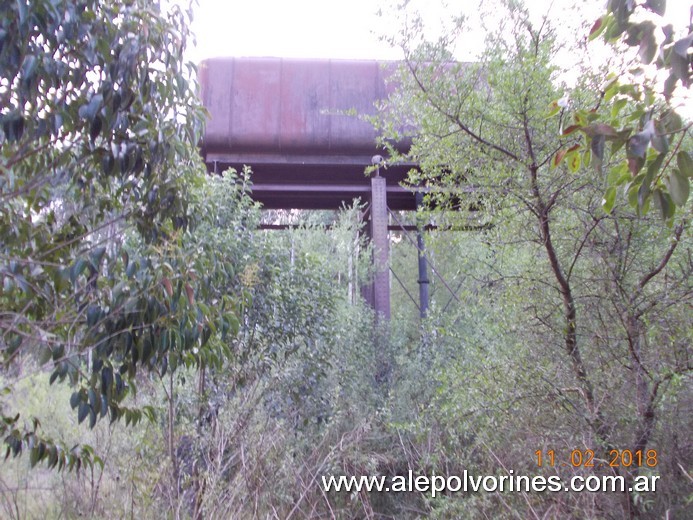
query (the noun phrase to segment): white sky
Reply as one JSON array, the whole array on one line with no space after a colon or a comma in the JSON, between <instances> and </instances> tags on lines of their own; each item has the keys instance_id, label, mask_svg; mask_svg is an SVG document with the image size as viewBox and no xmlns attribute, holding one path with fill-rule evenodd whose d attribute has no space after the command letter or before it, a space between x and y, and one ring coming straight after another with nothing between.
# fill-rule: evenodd
<instances>
[{"instance_id":1,"label":"white sky","mask_svg":"<svg viewBox=\"0 0 693 520\"><path fill-rule=\"evenodd\" d=\"M198 0L199 4L195 9L193 29L197 36L197 47L190 55L196 61L217 56L246 56L322 58L401 59L401 52L380 41L378 37L395 31L391 6L403 0ZM479 0L410 0L409 9L418 9L425 17L430 27L436 27L440 19L450 19L449 13L475 15L479 10ZM602 14L606 0L527 0L532 9L542 13L551 6L554 15L566 13L564 23L575 22L575 15L565 12L569 7L576 8L590 20ZM667 0L667 18L679 27L688 23L691 0ZM386 13L382 18L376 15L380 7Z\"/></svg>"},{"instance_id":2,"label":"white sky","mask_svg":"<svg viewBox=\"0 0 693 520\"><path fill-rule=\"evenodd\" d=\"M464 14L477 23L482 6L490 10L493 3L480 0L191 0L196 3L192 30L196 34L197 46L188 50L188 58L197 63L207 58L223 56L238 57L269 57L398 60L403 58L402 51L380 40L382 36L396 33L407 13L417 11L423 15L427 39L435 38L454 15ZM588 29L579 26L586 19L589 27L593 21L604 13L606 0L526 0L532 14L537 20L550 9L550 17L569 40L574 41L584 38ZM691 0L668 0L665 18L679 32L687 29L691 13ZM454 56L460 61L471 60L483 45L483 31L479 30L459 41ZM678 110L688 118L693 118L692 95L688 90L677 100ZM590 60L600 60L599 41L590 46ZM392 7L407 1L407 12ZM186 5L190 0L169 0Z\"/></svg>"},{"instance_id":3,"label":"white sky","mask_svg":"<svg viewBox=\"0 0 693 520\"><path fill-rule=\"evenodd\" d=\"M245 57L348 58L397 59L400 54L389 52L385 45L379 44L372 31L376 29L377 0L199 0L199 6L195 10L193 30L197 36L197 50L195 54L201 59L222 56Z\"/></svg>"}]
</instances>

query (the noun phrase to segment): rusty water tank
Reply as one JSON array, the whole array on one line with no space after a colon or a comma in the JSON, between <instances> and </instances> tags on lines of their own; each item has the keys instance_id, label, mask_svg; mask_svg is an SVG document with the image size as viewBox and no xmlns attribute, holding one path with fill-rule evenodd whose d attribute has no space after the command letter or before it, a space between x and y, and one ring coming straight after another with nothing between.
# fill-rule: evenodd
<instances>
[{"instance_id":1,"label":"rusty water tank","mask_svg":"<svg viewBox=\"0 0 693 520\"><path fill-rule=\"evenodd\" d=\"M291 153L318 155L330 154L369 153L376 150L376 132L366 118L375 113L375 104L388 96L387 76L394 70L395 64L364 60L308 60L277 58L214 58L200 63L199 72L202 100L210 115L203 141L203 151L211 154L236 153L243 151L284 154Z\"/></svg>"}]
</instances>

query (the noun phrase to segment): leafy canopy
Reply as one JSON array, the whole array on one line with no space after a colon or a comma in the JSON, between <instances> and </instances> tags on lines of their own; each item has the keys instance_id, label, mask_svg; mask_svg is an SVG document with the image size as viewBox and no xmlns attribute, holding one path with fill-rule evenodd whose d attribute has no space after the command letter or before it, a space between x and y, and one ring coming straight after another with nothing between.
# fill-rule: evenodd
<instances>
[{"instance_id":1,"label":"leafy canopy","mask_svg":"<svg viewBox=\"0 0 693 520\"><path fill-rule=\"evenodd\" d=\"M189 38L187 23L190 15L175 7L165 14L156 0L81 0L75 3L56 0L0 1L0 236L0 353L6 371L26 366L51 367L50 383L66 380L76 387L70 402L80 422L88 419L92 427L100 417L137 422L152 409L128 409L122 402L133 389L137 371L143 369L162 375L183 363L201 365L221 358L219 353L211 357L205 347L221 345L209 339L238 329L230 296L213 292L215 278L230 276L218 262L187 247L195 223L189 205L191 188L204 182L197 146L205 117L190 79L195 67L182 58ZM3 404L0 431L7 446L7 456L29 450L32 464L46 458L50 466L76 468L92 459L88 447L70 449L39 435L39 421L23 422L19 413L9 413L10 398Z\"/></svg>"}]
</instances>

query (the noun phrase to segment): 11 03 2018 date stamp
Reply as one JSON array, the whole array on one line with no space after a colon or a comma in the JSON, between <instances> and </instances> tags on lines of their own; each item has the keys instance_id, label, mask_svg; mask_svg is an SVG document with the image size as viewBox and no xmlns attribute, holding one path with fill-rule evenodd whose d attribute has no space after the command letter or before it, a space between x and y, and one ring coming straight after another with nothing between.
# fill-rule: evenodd
<instances>
[{"instance_id":1,"label":"11 03 2018 date stamp","mask_svg":"<svg viewBox=\"0 0 693 520\"><path fill-rule=\"evenodd\" d=\"M658 463L658 455L657 450L653 449L644 450L616 449L609 450L606 458L598 458L592 449L574 449L570 451L560 452L552 449L534 451L535 459L538 467L558 467L589 468L621 467L630 468L655 468Z\"/></svg>"}]
</instances>

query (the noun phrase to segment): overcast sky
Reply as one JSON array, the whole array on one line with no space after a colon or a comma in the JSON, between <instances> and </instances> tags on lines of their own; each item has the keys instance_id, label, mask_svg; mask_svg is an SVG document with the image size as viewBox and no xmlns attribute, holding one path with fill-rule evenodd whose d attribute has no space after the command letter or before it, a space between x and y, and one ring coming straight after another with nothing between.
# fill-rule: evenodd
<instances>
[{"instance_id":1,"label":"overcast sky","mask_svg":"<svg viewBox=\"0 0 693 520\"><path fill-rule=\"evenodd\" d=\"M198 0L192 25L198 44L188 52L189 59L197 63L207 58L223 56L397 60L403 57L400 49L392 48L381 40L381 36L395 33L406 13L417 11L424 17L427 38L433 39L453 15L465 14L477 23L481 5L488 9L494 3L477 0ZM550 17L567 38L574 40L584 38L587 29L578 25L586 19L589 24L604 12L606 0L526 0L531 12L537 20L550 9ZM691 0L667 0L666 20L680 30L686 30L690 18ZM472 60L483 44L483 32L479 30L459 43L454 57L460 61ZM693 110L690 92L686 91L686 99L677 97L678 110L693 118ZM589 60L596 62L601 60L597 44L591 44ZM408 7L406 11L392 8L406 1ZM185 5L191 0L170 0Z\"/></svg>"},{"instance_id":2,"label":"overcast sky","mask_svg":"<svg viewBox=\"0 0 693 520\"><path fill-rule=\"evenodd\" d=\"M214 56L253 56L327 58L401 59L401 52L378 40L381 35L391 33L394 29L392 5L396 5L404 0L199 0L199 5L195 10L193 29L197 36L197 47L191 56L195 61ZM465 13L472 16L479 11L479 0L409 0L409 10L417 9L425 15L431 32L435 32L439 19L448 20L451 13ZM534 11L543 13L551 6L553 19L559 18L568 7L579 6L580 15L590 18L598 16L603 11L606 0L533 0L527 2ZM689 17L690 0L668 0L667 17L680 26L686 25ZM568 24L574 21L575 15L567 15L562 22ZM376 14L381 7L385 15L380 17ZM469 41L471 48L482 42Z\"/></svg>"},{"instance_id":3,"label":"overcast sky","mask_svg":"<svg viewBox=\"0 0 693 520\"><path fill-rule=\"evenodd\" d=\"M319 0L200 0L200 4L196 11L193 27L198 43L196 55L201 59L219 56L269 56L276 57L397 59L399 55L377 40L373 33L377 30L377 16L378 0L353 0L341 1Z\"/></svg>"}]
</instances>

